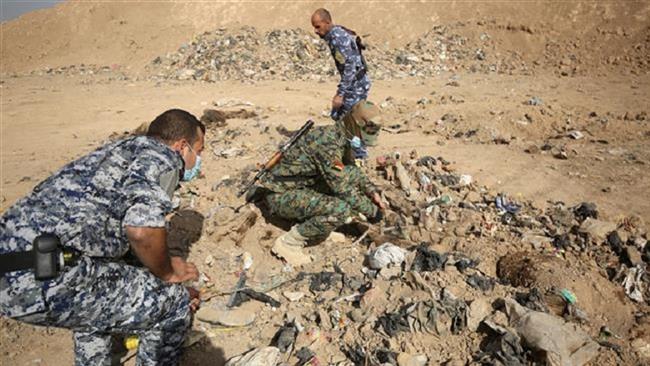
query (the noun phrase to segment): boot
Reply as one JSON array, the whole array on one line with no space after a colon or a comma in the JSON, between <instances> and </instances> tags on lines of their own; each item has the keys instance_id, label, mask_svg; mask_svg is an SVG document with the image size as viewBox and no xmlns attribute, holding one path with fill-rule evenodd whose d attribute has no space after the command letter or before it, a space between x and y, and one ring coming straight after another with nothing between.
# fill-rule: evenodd
<instances>
[{"instance_id":1,"label":"boot","mask_svg":"<svg viewBox=\"0 0 650 366\"><path fill-rule=\"evenodd\" d=\"M307 243L307 239L298 232L297 226L293 226L290 231L285 233L277 238L274 245L271 250L273 254L283 259L292 266L300 266L311 262L311 257L303 252L303 248Z\"/></svg>"}]
</instances>

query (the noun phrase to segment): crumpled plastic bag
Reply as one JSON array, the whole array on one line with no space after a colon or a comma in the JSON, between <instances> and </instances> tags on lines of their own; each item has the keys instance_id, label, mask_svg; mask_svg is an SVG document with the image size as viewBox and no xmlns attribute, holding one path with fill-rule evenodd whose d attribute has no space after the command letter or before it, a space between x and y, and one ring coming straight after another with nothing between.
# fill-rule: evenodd
<instances>
[{"instance_id":1,"label":"crumpled plastic bag","mask_svg":"<svg viewBox=\"0 0 650 366\"><path fill-rule=\"evenodd\" d=\"M643 265L639 265L635 267L630 268L622 284L625 289L625 291L629 298L639 303L643 303L644 299L643 294L645 290L645 284L642 279L645 269Z\"/></svg>"},{"instance_id":2,"label":"crumpled plastic bag","mask_svg":"<svg viewBox=\"0 0 650 366\"><path fill-rule=\"evenodd\" d=\"M368 257L368 264L370 268L375 269L381 269L386 267L390 265L400 265L405 259L407 251L391 243L388 242L381 245L375 249L369 252Z\"/></svg>"},{"instance_id":3,"label":"crumpled plastic bag","mask_svg":"<svg viewBox=\"0 0 650 366\"><path fill-rule=\"evenodd\" d=\"M275 347L259 347L251 350L241 355L235 356L228 361L224 366L275 366L280 363L280 350Z\"/></svg>"},{"instance_id":4,"label":"crumpled plastic bag","mask_svg":"<svg viewBox=\"0 0 650 366\"><path fill-rule=\"evenodd\" d=\"M583 331L574 324L567 323L559 317L525 308L512 299L505 299L505 308L511 325L524 341L527 347L544 352L546 364L552 366L581 366L587 363L597 355L599 350L599 345L595 342Z\"/></svg>"}]
</instances>

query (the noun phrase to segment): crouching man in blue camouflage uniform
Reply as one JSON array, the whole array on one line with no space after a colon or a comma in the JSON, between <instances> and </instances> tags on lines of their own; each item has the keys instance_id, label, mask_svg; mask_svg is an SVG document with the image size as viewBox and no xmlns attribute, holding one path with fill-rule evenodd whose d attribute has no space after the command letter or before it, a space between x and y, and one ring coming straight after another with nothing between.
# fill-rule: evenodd
<instances>
[{"instance_id":1,"label":"crouching man in blue camouflage uniform","mask_svg":"<svg viewBox=\"0 0 650 366\"><path fill-rule=\"evenodd\" d=\"M341 77L336 93L332 100L331 118L338 121L351 111L353 106L362 101L367 99L371 84L370 80L367 74L367 66L362 51L364 47L356 33L344 27L333 24L331 14L326 9L320 8L312 15L311 21L317 35L326 41L329 47L337 69Z\"/></svg>"},{"instance_id":2,"label":"crouching man in blue camouflage uniform","mask_svg":"<svg viewBox=\"0 0 650 366\"><path fill-rule=\"evenodd\" d=\"M276 240L272 252L292 265L299 266L310 262L311 258L303 253L302 249L306 244L316 242L325 238L336 228L361 215L373 223L381 220L383 204L375 187L366 176L355 164L355 158L367 158L366 146L374 145L380 129L377 118L378 112L377 107L366 101L355 105L349 117L332 125L316 127L299 139L295 145L288 151L260 184L266 191L265 202L272 215L301 222Z\"/></svg>"},{"instance_id":3,"label":"crouching man in blue camouflage uniform","mask_svg":"<svg viewBox=\"0 0 650 366\"><path fill-rule=\"evenodd\" d=\"M194 264L168 254L165 217L172 209L171 197L181 178L191 179L196 173L204 143L205 127L190 113L180 110L169 110L157 117L151 124L146 136L132 137L110 143L67 165L34 188L32 192L9 208L0 219L0 314L18 320L37 325L67 328L74 331L75 365L111 365L111 333L139 334L138 365L177 365L184 338L190 327L191 313L198 305L198 293L193 289L182 286L181 282L198 279L198 272ZM38 267L33 261L25 268L14 268L6 259L24 257L39 248L38 241L44 235L57 238L66 257L73 255L77 259L63 266L53 275L37 279ZM119 260L130 249L146 268L128 266Z\"/></svg>"}]
</instances>

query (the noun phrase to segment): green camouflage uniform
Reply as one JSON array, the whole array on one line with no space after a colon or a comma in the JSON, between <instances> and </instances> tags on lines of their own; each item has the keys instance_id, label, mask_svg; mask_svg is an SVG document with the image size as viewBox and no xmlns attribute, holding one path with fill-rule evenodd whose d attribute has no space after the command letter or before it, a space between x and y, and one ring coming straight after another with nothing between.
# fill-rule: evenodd
<instances>
[{"instance_id":1,"label":"green camouflage uniform","mask_svg":"<svg viewBox=\"0 0 650 366\"><path fill-rule=\"evenodd\" d=\"M301 221L297 231L309 240L317 240L326 237L331 231L345 223L348 219L360 213L369 218L376 216L378 207L367 197L377 189L351 159L344 159L348 151L349 142L338 126L317 126L300 139L283 157L280 163L273 168L268 176L260 185L271 191L264 199L272 214L288 219Z\"/></svg>"}]
</instances>

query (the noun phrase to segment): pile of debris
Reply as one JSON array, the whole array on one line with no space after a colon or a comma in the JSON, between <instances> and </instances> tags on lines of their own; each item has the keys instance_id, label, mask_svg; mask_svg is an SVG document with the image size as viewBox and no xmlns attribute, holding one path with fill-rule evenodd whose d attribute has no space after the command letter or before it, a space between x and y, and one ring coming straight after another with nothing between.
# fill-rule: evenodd
<instances>
[{"instance_id":1,"label":"pile of debris","mask_svg":"<svg viewBox=\"0 0 650 366\"><path fill-rule=\"evenodd\" d=\"M626 50L626 55L606 58L588 58L589 54L599 55L596 48L599 40L563 39L548 38L551 31L535 31L526 26L499 25L492 21L480 21L438 25L405 46L394 48L374 43L371 36L363 40L367 47L365 56L370 66L369 73L374 80L389 80L411 76L420 77L434 76L444 71L460 71L530 75L536 69L550 69L563 76L583 75L591 67L624 66L639 72L647 71L650 64L646 61L648 46L647 39ZM154 59L148 67L153 79L198 80L213 82L224 80L258 81L271 79L290 80L326 80L336 74L327 45L314 34L302 29L272 30L261 34L253 27L247 26L237 29L219 29L201 34L174 52ZM531 42L547 45L537 55L533 52L525 56L516 48L504 46L509 43L504 37L529 38ZM475 29L483 30L476 36Z\"/></svg>"},{"instance_id":2,"label":"pile of debris","mask_svg":"<svg viewBox=\"0 0 650 366\"><path fill-rule=\"evenodd\" d=\"M409 154L392 153L378 158L366 171L379 185L388 208L380 227L359 223L333 235L322 244L308 249L317 260L304 273L262 264L251 265L250 253L241 254L235 261L210 257L203 267L206 287L234 289L211 296L197 315L199 329L219 345L226 340L214 329L228 329L244 333L253 323L258 330L249 340L250 351L229 361L229 365L276 365L284 361L298 364L389 365L463 364L518 365L528 364L573 365L616 363L637 364L649 361L650 342L644 336L643 324L648 321L649 277L646 270L650 257L647 230L637 217L626 218L615 223L604 221L595 205L587 202L570 208L559 202L544 211L527 202L515 202L507 196L478 185L469 175L457 174L451 163L441 157L421 156L414 150ZM265 256L277 231L264 220L255 220L263 214L252 206L239 216L228 209L229 220L220 220L218 230L239 248L256 248ZM219 194L236 190L236 183L214 187ZM223 271L237 273L235 284L223 282ZM221 267L212 265L217 260L232 263ZM234 202L219 202L219 209ZM211 241L220 240L209 231Z\"/></svg>"},{"instance_id":3,"label":"pile of debris","mask_svg":"<svg viewBox=\"0 0 650 366\"><path fill-rule=\"evenodd\" d=\"M326 43L303 29L273 30L260 35L254 27L243 27L235 30L220 29L202 34L187 44L182 45L176 52L155 58L149 67L155 78L185 80L191 79L212 82L227 80L255 81L272 79L293 80L324 80L336 74ZM367 41L365 55L370 65L369 72L373 79L386 80L411 76L426 77L436 75L443 71L465 69L474 72L507 72L527 69L526 65L515 52L503 58L496 52L487 51L496 47L488 35L483 35L475 42L454 32L458 26L435 26L433 29L403 48L390 48Z\"/></svg>"}]
</instances>

